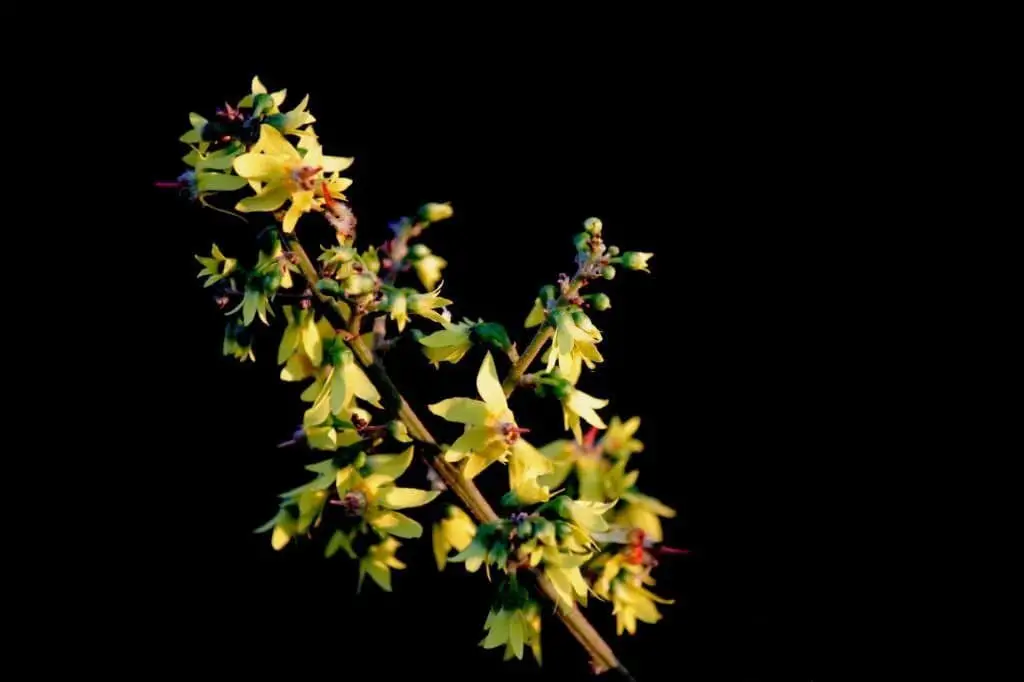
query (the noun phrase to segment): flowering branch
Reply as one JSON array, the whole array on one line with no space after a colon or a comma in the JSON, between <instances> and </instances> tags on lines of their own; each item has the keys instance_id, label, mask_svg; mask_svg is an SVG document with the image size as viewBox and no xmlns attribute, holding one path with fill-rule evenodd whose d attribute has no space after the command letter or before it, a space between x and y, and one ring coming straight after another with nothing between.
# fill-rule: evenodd
<instances>
[{"instance_id":1,"label":"flowering branch","mask_svg":"<svg viewBox=\"0 0 1024 682\"><path fill-rule=\"evenodd\" d=\"M323 552L328 558L342 552L359 564L359 589L367 575L384 591L391 591L391 571L406 568L396 555L400 540L421 538L423 525L401 511L427 505L449 488L472 515L451 504L432 530L434 555L440 571L449 562L464 563L468 572L495 565L502 573L486 623L485 648L504 647L506 660L530 650L540 663L541 612L529 585L554 602L557 614L589 654L595 672L612 670L633 679L579 609L591 594L612 603L619 634L661 619L654 603L670 603L642 587L653 583L650 572L664 554L659 517L672 517L674 511L636 490L637 470L627 471L628 458L643 448L632 436L640 421L605 423L597 412L609 403L575 388L583 369L604 361L596 347L603 337L584 309L603 311L611 305L605 293L579 295L582 288L598 278L613 279L616 267L646 271L650 253L624 252L602 242L600 221L590 218L576 238L576 274L542 288L524 326L540 328L520 357L500 322L465 319L454 323L438 283L446 261L418 240L429 226L452 216L451 205L432 203L391 225L393 236L378 248L356 248L356 218L342 194L352 181L340 175L354 160L325 154L313 129L306 98L292 111L281 110L286 91L269 92L257 78L237 106L225 105L212 121L191 113L191 129L180 137L191 149L182 160L191 168L166 185L210 208L209 196L253 190L234 204L234 212L264 215L274 222L255 234L259 252L252 264L225 256L214 243L210 256L196 256L226 318L223 352L242 361L252 360L256 319L269 328L272 318L285 320L277 353L283 382L310 381L299 398L310 405L294 435L278 447L301 445L331 454L306 468L317 478L282 495L278 513L256 532L270 532L274 550L333 530ZM457 363L476 345L506 354L512 366L502 382L488 349L475 382L480 399L454 397L426 406L433 415L461 426L464 432L452 444L441 444L397 388L380 358L417 318L441 326L430 334L409 327L431 364ZM535 448L506 402L518 385L530 386L539 398L554 397L561 403L565 426L576 437ZM296 235L296 227L307 214L319 215L334 228L338 242L311 259ZM512 513L499 515L472 481L494 464L508 465L509 489L499 502ZM416 451L427 464L432 491L398 486ZM414 270L425 292L401 282L407 271ZM388 421L376 424L366 406L383 411ZM291 292L294 272L304 280L301 293ZM543 370L525 374L539 357L547 364ZM388 322L395 323L399 335L388 338ZM584 438L580 420L595 427ZM403 452L387 454L390 442ZM598 441L596 429L608 429Z\"/></svg>"}]
</instances>

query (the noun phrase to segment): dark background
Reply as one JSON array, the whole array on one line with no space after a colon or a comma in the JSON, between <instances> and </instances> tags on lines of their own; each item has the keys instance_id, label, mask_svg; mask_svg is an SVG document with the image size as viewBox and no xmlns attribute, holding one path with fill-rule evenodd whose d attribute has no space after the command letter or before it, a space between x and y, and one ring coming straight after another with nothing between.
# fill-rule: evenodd
<instances>
[{"instance_id":1,"label":"dark background","mask_svg":"<svg viewBox=\"0 0 1024 682\"><path fill-rule=\"evenodd\" d=\"M319 543L273 553L268 536L251 533L276 510L276 495L305 479L310 452L276 449L302 417L297 388L277 380L275 333L257 339L255 365L221 357L222 318L197 279L193 254L206 254L213 240L235 256L255 228L147 186L180 174L189 110L204 113L245 94L254 73L272 90L288 87L287 111L307 92L326 153L356 157L349 194L363 245L385 239L387 223L430 201L452 201L456 217L430 229L423 241L450 263L443 276L454 315L501 321L522 347L530 337L521 326L539 287L572 268L572 236L589 216L603 219L605 240L626 250L654 251L650 274L624 272L597 287L611 296L613 309L592 316L605 335L603 365L583 376L580 388L613 401L603 414L642 417L639 487L679 510L666 524L666 543L692 551L659 567L655 592L677 600L658 625L639 624L637 636L616 637L610 605L595 601L586 613L640 682L677 678L704 680L827 679L824 654L834 636L826 625L834 601L823 547L831 529L824 507L838 476L824 465L852 455L851 434L837 422L848 400L836 385L849 363L835 345L849 331L836 317L835 270L846 266L844 248L855 246L853 206L831 202L842 164L827 158L848 143L848 135L819 121L839 103L807 96L808 79L760 64L755 55L702 70L659 53L635 64L593 54L544 67L488 63L476 75L465 68L471 53L427 61L402 51L394 67L361 72L357 56L342 65L214 58L191 70L174 63L154 67L130 92L141 116L130 123L145 163L130 178L139 218L125 235L126 245L150 257L159 277L130 291L133 329L148 342L123 366L145 400L127 397L131 437L123 442L124 476L146 481L139 512L123 518L119 593L133 613L122 642L181 675L207 668L236 676L256 672L354 679L353 665L385 666L382 680L441 674L448 679L587 679L585 658L554 616L544 618L544 665L501 661L500 652L478 648L490 593L486 579L452 566L438 575L426 539L405 542L399 555L410 567L394 573L394 594L383 593L370 583L356 596L356 565L342 558L323 560ZM480 351L437 372L406 345L388 360L397 382L414 405L472 389ZM561 436L558 406L520 392L512 403L537 445ZM329 235L308 216L298 226L309 248ZM504 472L485 473L481 484L494 500ZM455 435L432 416L429 424L443 439ZM422 481L423 465L418 461L407 476ZM412 511L427 527L430 511Z\"/></svg>"}]
</instances>

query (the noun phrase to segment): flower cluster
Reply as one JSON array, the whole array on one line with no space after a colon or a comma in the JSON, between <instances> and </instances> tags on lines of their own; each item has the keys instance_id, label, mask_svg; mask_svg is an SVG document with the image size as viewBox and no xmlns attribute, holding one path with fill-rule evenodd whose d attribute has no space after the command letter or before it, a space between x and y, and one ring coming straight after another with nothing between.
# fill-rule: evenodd
<instances>
[{"instance_id":1,"label":"flower cluster","mask_svg":"<svg viewBox=\"0 0 1024 682\"><path fill-rule=\"evenodd\" d=\"M226 317L222 353L243 361L253 360L256 331L280 332L276 357L282 381L301 385L302 419L287 444L328 457L304 467L316 477L281 495L276 514L256 532L268 533L274 550L317 537L324 539L325 557L342 553L359 564L358 590L368 577L384 591L392 590L392 571L407 568L397 555L403 541L421 538L424 526L403 511L427 505L450 490L475 518L454 503L433 508L431 538L437 569L461 562L470 573L497 568L496 595L484 624L483 648L504 648L504 659L523 658L526 648L541 662L541 608L529 586L535 573L544 593L564 608L555 610L591 652L609 652L592 629L578 627L565 615L592 597L611 602L619 633L635 633L637 621L653 623L662 618L655 605L672 602L650 592L651 572L663 554L661 519L674 517L672 509L637 489L638 470L629 468L630 458L644 447L635 437L640 421L601 417L609 401L580 389L584 368L593 371L606 360L598 349L604 338L590 315L611 309L611 298L591 286L623 269L648 272L651 252L625 252L604 242L602 222L591 217L574 239L576 272L541 288L524 323L534 335L521 352L501 323L465 317L453 322L450 299L441 295L447 260L420 240L431 226L454 216L451 204L434 201L391 223L382 244L357 244L356 217L346 197L353 158L326 154L316 131L308 97L286 110L286 90L270 91L255 77L247 94L210 115L189 114L190 129L179 138L189 149L182 159L187 169L173 182L156 184L176 188L198 204L256 224L253 254L227 255L214 243L208 255L197 255L200 279ZM456 389L426 408L440 427L452 430L449 443L434 437L388 375L383 358L408 334L433 367L461 361L482 345L473 398ZM530 442L527 413L514 414L507 399L519 387L530 387L538 398L557 400L568 437L537 448ZM498 518L473 482L496 464L507 467L507 492L500 498L506 515ZM410 467L416 447L430 468L430 489L397 485ZM310 257L299 239L315 221L333 231L334 238ZM501 380L496 359L507 369Z\"/></svg>"}]
</instances>

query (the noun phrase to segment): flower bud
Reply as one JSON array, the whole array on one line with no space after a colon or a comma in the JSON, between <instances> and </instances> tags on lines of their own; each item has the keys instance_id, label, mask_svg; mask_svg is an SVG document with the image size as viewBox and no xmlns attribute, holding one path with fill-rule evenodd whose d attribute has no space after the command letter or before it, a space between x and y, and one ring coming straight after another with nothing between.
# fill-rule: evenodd
<instances>
[{"instance_id":1,"label":"flower bud","mask_svg":"<svg viewBox=\"0 0 1024 682\"><path fill-rule=\"evenodd\" d=\"M575 235L573 239L574 240L574 244L578 252L585 252L589 250L590 246L590 235L586 232L582 232Z\"/></svg>"},{"instance_id":2,"label":"flower bud","mask_svg":"<svg viewBox=\"0 0 1024 682\"><path fill-rule=\"evenodd\" d=\"M548 301L557 299L557 291L554 285L544 285L540 290L540 297L542 302L546 303Z\"/></svg>"},{"instance_id":3,"label":"flower bud","mask_svg":"<svg viewBox=\"0 0 1024 682\"><path fill-rule=\"evenodd\" d=\"M532 535L532 525L530 519L524 519L519 524L517 528L517 534L519 538L524 540L529 539Z\"/></svg>"},{"instance_id":4,"label":"flower bud","mask_svg":"<svg viewBox=\"0 0 1024 682\"><path fill-rule=\"evenodd\" d=\"M429 222L437 222L452 217L453 211L450 203L429 203L421 207L419 211L419 215L420 219Z\"/></svg>"},{"instance_id":5,"label":"flower bud","mask_svg":"<svg viewBox=\"0 0 1024 682\"><path fill-rule=\"evenodd\" d=\"M425 257L431 255L431 250L425 244L417 243L411 247L410 252L411 256L415 259L420 259Z\"/></svg>"},{"instance_id":6,"label":"flower bud","mask_svg":"<svg viewBox=\"0 0 1024 682\"><path fill-rule=\"evenodd\" d=\"M648 260L655 254L642 252L627 252L622 255L621 260L622 264L628 269L649 272L648 265Z\"/></svg>"},{"instance_id":7,"label":"flower bud","mask_svg":"<svg viewBox=\"0 0 1024 682\"><path fill-rule=\"evenodd\" d=\"M620 251L619 247L612 245L607 247L607 254L613 257L619 255Z\"/></svg>"},{"instance_id":8,"label":"flower bud","mask_svg":"<svg viewBox=\"0 0 1024 682\"><path fill-rule=\"evenodd\" d=\"M611 302L609 296L604 293L597 293L584 298L589 301L594 310L601 312L608 310L611 306Z\"/></svg>"},{"instance_id":9,"label":"flower bud","mask_svg":"<svg viewBox=\"0 0 1024 682\"><path fill-rule=\"evenodd\" d=\"M613 280L616 274L614 266L609 265L602 268L601 273L602 277L607 280Z\"/></svg>"},{"instance_id":10,"label":"flower bud","mask_svg":"<svg viewBox=\"0 0 1024 682\"><path fill-rule=\"evenodd\" d=\"M351 296L356 296L365 294L373 291L376 281L374 276L365 273L361 273L349 277L345 282L344 292Z\"/></svg>"},{"instance_id":11,"label":"flower bud","mask_svg":"<svg viewBox=\"0 0 1024 682\"><path fill-rule=\"evenodd\" d=\"M600 219L592 217L584 220L584 225L586 232L596 235L600 235L602 230L602 223Z\"/></svg>"}]
</instances>

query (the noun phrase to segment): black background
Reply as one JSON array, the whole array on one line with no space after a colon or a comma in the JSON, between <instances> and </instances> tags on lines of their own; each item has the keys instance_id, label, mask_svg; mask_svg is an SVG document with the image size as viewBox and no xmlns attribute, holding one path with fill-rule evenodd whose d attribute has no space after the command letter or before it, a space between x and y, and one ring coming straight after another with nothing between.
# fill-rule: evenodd
<instances>
[{"instance_id":1,"label":"black background","mask_svg":"<svg viewBox=\"0 0 1024 682\"><path fill-rule=\"evenodd\" d=\"M302 417L297 388L277 380L275 333L257 339L255 365L221 357L222 316L201 287L194 258L216 240L230 255L243 254L247 238L258 229L148 186L180 174L189 110L204 113L245 94L254 73L272 90L288 87L287 110L307 92L326 153L356 157L350 197L363 245L385 239L387 223L430 201L452 201L456 217L430 229L423 241L450 263L443 276L454 315L502 321L522 347L529 337L521 326L539 287L572 268L572 236L590 215L603 219L605 240L626 250L654 251L650 274L625 272L597 286L611 296L613 309L592 316L604 333L604 364L583 376L580 388L613 401L603 414L642 417L639 487L679 510L666 524L666 543L692 551L659 567L656 593L676 599L657 626L640 624L637 635L616 637L609 605L595 601L586 613L640 682L677 678L700 680L826 679L823 651L833 644L825 619L833 603L824 543L832 531L824 507L838 476L824 465L851 454L851 435L837 423L846 401L836 384L849 362L834 346L849 330L833 315L840 289L832 282L855 240L853 207L830 202L841 171L834 157L849 135L819 122L840 102L807 96L808 80L748 56L735 65L725 55L713 68L679 64L671 49L633 62L583 49L579 57L528 68L514 61L472 72L472 52L425 61L416 50L395 50L396 64L364 72L356 54L339 63L273 59L209 58L193 70L174 63L153 67L132 89L131 130L146 158L129 179L140 209L124 244L148 257L158 277L131 276L132 329L148 343L125 363L127 379L143 398L126 397L122 473L141 485L137 513L119 519L124 557L116 596L131 603L132 619L122 642L180 675L206 668L238 676L255 672L349 679L361 664L385 671L381 680L441 675L448 679L587 679L586 660L555 617L544 618L544 667L480 649L489 592L486 579L452 566L438 575L426 540L405 542L400 554L410 567L394 574L395 593L385 595L369 582L357 597L355 565L342 558L323 560L319 544L273 553L268 536L251 533L276 510L276 495L305 479L309 452L275 448ZM472 390L480 353L436 372L408 345L387 361L413 405ZM560 436L558 407L521 392L511 404L538 444ZM329 236L313 216L298 225L309 247ZM491 470L480 483L495 499L503 474ZM446 439L455 435L432 416L428 424ZM422 480L424 466L417 461L407 477Z\"/></svg>"}]
</instances>

